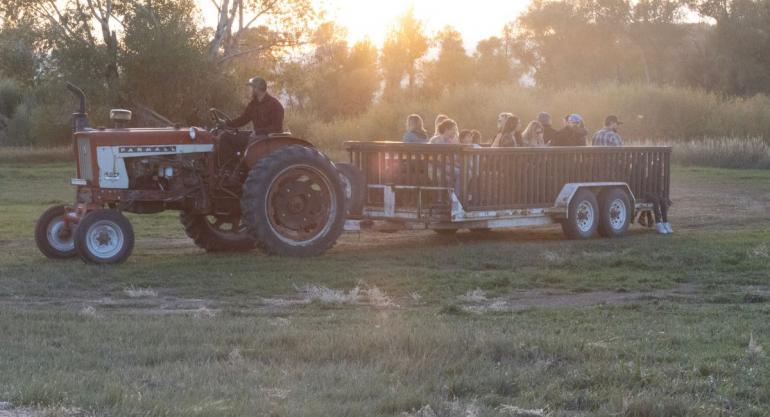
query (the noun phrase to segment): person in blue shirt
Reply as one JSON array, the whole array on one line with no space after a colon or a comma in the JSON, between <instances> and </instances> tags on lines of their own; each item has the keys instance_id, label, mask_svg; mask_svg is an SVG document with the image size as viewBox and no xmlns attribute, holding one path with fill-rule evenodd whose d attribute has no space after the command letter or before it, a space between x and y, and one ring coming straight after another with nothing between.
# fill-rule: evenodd
<instances>
[{"instance_id":1,"label":"person in blue shirt","mask_svg":"<svg viewBox=\"0 0 770 417\"><path fill-rule=\"evenodd\" d=\"M412 114L407 117L406 126L407 131L403 134L403 142L408 143L427 143L429 138L427 132L424 127L424 123L422 117L417 114Z\"/></svg>"},{"instance_id":2,"label":"person in blue shirt","mask_svg":"<svg viewBox=\"0 0 770 417\"><path fill-rule=\"evenodd\" d=\"M605 120L605 127L596 132L593 136L592 143L593 146L609 146L622 147L623 143L622 139L618 132L618 128L623 123L619 121L618 117L614 115L609 115Z\"/></svg>"}]
</instances>

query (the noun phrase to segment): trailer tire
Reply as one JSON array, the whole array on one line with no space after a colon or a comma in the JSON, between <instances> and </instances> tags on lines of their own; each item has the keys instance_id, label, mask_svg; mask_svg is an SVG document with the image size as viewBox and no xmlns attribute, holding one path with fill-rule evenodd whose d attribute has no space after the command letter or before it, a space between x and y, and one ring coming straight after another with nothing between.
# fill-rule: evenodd
<instances>
[{"instance_id":1,"label":"trailer tire","mask_svg":"<svg viewBox=\"0 0 770 417\"><path fill-rule=\"evenodd\" d=\"M75 246L78 254L84 262L95 264L115 264L123 262L131 255L134 244L134 234L133 229L129 221L124 215L117 211L109 209L97 209L86 214L81 220L75 232Z\"/></svg>"},{"instance_id":2,"label":"trailer tire","mask_svg":"<svg viewBox=\"0 0 770 417\"><path fill-rule=\"evenodd\" d=\"M256 248L256 243L251 235L244 230L236 233L226 230L218 230L217 221L213 225L209 220L207 215L195 214L182 211L180 214L180 221L184 228L186 235L194 241L195 245L209 252L247 252ZM236 227L235 223L230 222L231 227Z\"/></svg>"},{"instance_id":3,"label":"trailer tire","mask_svg":"<svg viewBox=\"0 0 770 417\"><path fill-rule=\"evenodd\" d=\"M588 239L594 237L598 229L599 217L599 206L595 195L589 189L579 189L570 202L568 210L568 217L562 223L562 228L565 235L570 239Z\"/></svg>"},{"instance_id":4,"label":"trailer tire","mask_svg":"<svg viewBox=\"0 0 770 417\"><path fill-rule=\"evenodd\" d=\"M74 230L67 227L64 217L66 214L66 209L64 205L58 205L48 208L39 218L35 227L35 241L38 248L46 257L53 259L69 259L77 256L74 240Z\"/></svg>"},{"instance_id":5,"label":"trailer tire","mask_svg":"<svg viewBox=\"0 0 770 417\"><path fill-rule=\"evenodd\" d=\"M345 221L345 197L337 170L328 158L315 149L297 145L287 145L260 159L250 172L244 184L241 202L242 220L259 247L267 254L284 256L305 257L321 255L334 245L343 230Z\"/></svg>"},{"instance_id":6,"label":"trailer tire","mask_svg":"<svg viewBox=\"0 0 770 417\"><path fill-rule=\"evenodd\" d=\"M617 188L604 190L599 197L600 209L598 231L601 236L608 238L622 237L627 231L633 217L633 212L628 194L622 190Z\"/></svg>"},{"instance_id":7,"label":"trailer tire","mask_svg":"<svg viewBox=\"0 0 770 417\"><path fill-rule=\"evenodd\" d=\"M358 168L348 163L334 163L337 169L341 180L346 200L345 208L348 215L358 216L362 215L365 202L365 195L366 187L364 175Z\"/></svg>"}]
</instances>

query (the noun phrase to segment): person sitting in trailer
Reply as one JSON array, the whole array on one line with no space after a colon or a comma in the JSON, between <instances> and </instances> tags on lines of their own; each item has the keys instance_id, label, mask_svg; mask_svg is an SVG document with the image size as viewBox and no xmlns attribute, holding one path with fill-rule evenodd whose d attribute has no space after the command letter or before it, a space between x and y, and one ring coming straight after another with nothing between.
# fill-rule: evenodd
<instances>
[{"instance_id":1,"label":"person sitting in trailer","mask_svg":"<svg viewBox=\"0 0 770 417\"><path fill-rule=\"evenodd\" d=\"M438 129L440 124L446 120L450 119L447 115L443 114L438 114L434 122L434 132L433 137L440 135Z\"/></svg>"},{"instance_id":2,"label":"person sitting in trailer","mask_svg":"<svg viewBox=\"0 0 770 417\"><path fill-rule=\"evenodd\" d=\"M544 129L540 122L536 121L531 121L527 126L527 127L522 134L521 146L528 147L540 147L544 146Z\"/></svg>"},{"instance_id":3,"label":"person sitting in trailer","mask_svg":"<svg viewBox=\"0 0 770 417\"><path fill-rule=\"evenodd\" d=\"M593 135L592 142L592 146L599 146L622 147L623 143L622 139L618 132L619 126L623 123L619 121L618 117L614 115L609 115L605 120L605 127L599 130Z\"/></svg>"},{"instance_id":4,"label":"person sitting in trailer","mask_svg":"<svg viewBox=\"0 0 770 417\"><path fill-rule=\"evenodd\" d=\"M519 146L521 135L517 130L520 122L518 117L510 113L501 113L498 119L498 123L499 131L492 144L491 147L495 148L498 147L514 147Z\"/></svg>"},{"instance_id":5,"label":"person sitting in trailer","mask_svg":"<svg viewBox=\"0 0 770 417\"><path fill-rule=\"evenodd\" d=\"M565 117L565 127L558 131L551 142L551 146L586 146L586 140L588 133L584 125L582 117L577 114L572 114Z\"/></svg>"},{"instance_id":6,"label":"person sitting in trailer","mask_svg":"<svg viewBox=\"0 0 770 417\"><path fill-rule=\"evenodd\" d=\"M417 114L412 114L407 117L406 126L407 131L403 134L403 143L418 143L423 144L428 143L429 138L427 132L424 127L424 122L421 116Z\"/></svg>"},{"instance_id":7,"label":"person sitting in trailer","mask_svg":"<svg viewBox=\"0 0 770 417\"><path fill-rule=\"evenodd\" d=\"M546 112L542 112L538 114L537 120L541 125L543 129L543 141L546 145L552 142L557 132L557 130L553 128L552 123L552 119L550 114Z\"/></svg>"},{"instance_id":8,"label":"person sitting in trailer","mask_svg":"<svg viewBox=\"0 0 770 417\"><path fill-rule=\"evenodd\" d=\"M451 119L446 119L440 123L437 128L437 135L431 138L429 142L431 144L459 144L459 132L457 123Z\"/></svg>"},{"instance_id":9,"label":"person sitting in trailer","mask_svg":"<svg viewBox=\"0 0 770 417\"><path fill-rule=\"evenodd\" d=\"M469 145L473 144L472 143L472 131L468 129L464 129L460 131L459 136L459 140L460 144Z\"/></svg>"},{"instance_id":10,"label":"person sitting in trailer","mask_svg":"<svg viewBox=\"0 0 770 417\"><path fill-rule=\"evenodd\" d=\"M481 143L482 137L481 132L475 129L471 130L472 136L472 140L471 142L474 147L481 147Z\"/></svg>"}]
</instances>

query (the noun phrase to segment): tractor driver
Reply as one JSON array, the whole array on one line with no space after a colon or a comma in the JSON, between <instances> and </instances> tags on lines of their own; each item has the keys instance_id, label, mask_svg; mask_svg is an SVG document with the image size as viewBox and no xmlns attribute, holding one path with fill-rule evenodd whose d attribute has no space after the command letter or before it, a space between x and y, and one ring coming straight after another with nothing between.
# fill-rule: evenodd
<instances>
[{"instance_id":1,"label":"tractor driver","mask_svg":"<svg viewBox=\"0 0 770 417\"><path fill-rule=\"evenodd\" d=\"M248 144L252 141L264 138L270 134L283 132L284 108L278 100L267 92L267 83L262 77L254 77L249 80L247 84L251 89L251 100L240 116L226 123L228 128L239 128L251 122L252 126L252 132L240 132L236 134L227 134L222 135L220 147L221 154L230 159L238 152L243 152Z\"/></svg>"}]
</instances>

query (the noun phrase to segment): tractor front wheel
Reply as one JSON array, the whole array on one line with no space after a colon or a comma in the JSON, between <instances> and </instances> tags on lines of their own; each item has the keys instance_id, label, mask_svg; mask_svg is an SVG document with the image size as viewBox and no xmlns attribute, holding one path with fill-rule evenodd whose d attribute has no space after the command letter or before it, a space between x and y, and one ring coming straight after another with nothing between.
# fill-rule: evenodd
<instances>
[{"instance_id":1,"label":"tractor front wheel","mask_svg":"<svg viewBox=\"0 0 770 417\"><path fill-rule=\"evenodd\" d=\"M84 262L95 264L116 264L125 261L131 254L134 244L134 232L128 219L118 211L107 209L97 209L86 214L79 223L75 233L75 247L78 254Z\"/></svg>"},{"instance_id":2,"label":"tractor front wheel","mask_svg":"<svg viewBox=\"0 0 770 417\"><path fill-rule=\"evenodd\" d=\"M36 224L35 229L35 241L40 251L49 258L54 259L67 259L77 256L74 240L74 225L72 225L65 220L67 210L64 205L56 205L48 209L41 215Z\"/></svg>"},{"instance_id":3,"label":"tractor front wheel","mask_svg":"<svg viewBox=\"0 0 770 417\"><path fill-rule=\"evenodd\" d=\"M256 243L240 220L240 216L203 215L190 213L182 211L180 215L180 220L188 237L192 239L197 246L209 252L246 252L252 250L256 247Z\"/></svg>"},{"instance_id":4,"label":"tractor front wheel","mask_svg":"<svg viewBox=\"0 0 770 417\"><path fill-rule=\"evenodd\" d=\"M315 149L296 145L291 145L279 149L262 159L252 168L244 185L241 203L242 220L259 247L268 254L301 257L320 255L332 247L343 230L345 219L345 194L336 168L324 155Z\"/></svg>"}]
</instances>

